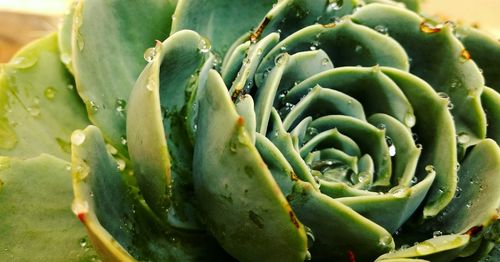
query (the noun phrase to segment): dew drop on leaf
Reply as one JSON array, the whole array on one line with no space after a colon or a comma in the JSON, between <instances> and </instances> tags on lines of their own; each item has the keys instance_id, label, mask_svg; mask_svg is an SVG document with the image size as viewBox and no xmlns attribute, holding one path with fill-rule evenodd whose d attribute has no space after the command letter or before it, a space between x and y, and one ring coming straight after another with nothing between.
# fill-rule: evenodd
<instances>
[{"instance_id":1,"label":"dew drop on leaf","mask_svg":"<svg viewBox=\"0 0 500 262\"><path fill-rule=\"evenodd\" d=\"M466 133L461 133L457 136L457 140L459 144L466 144L470 142L470 136Z\"/></svg>"},{"instance_id":2,"label":"dew drop on leaf","mask_svg":"<svg viewBox=\"0 0 500 262\"><path fill-rule=\"evenodd\" d=\"M212 47L210 41L206 38L201 38L198 44L198 48L201 53L206 53L210 51Z\"/></svg>"},{"instance_id":3,"label":"dew drop on leaf","mask_svg":"<svg viewBox=\"0 0 500 262\"><path fill-rule=\"evenodd\" d=\"M156 48L152 47L147 49L146 49L144 53L144 58L146 62L151 63L153 60L156 54Z\"/></svg>"},{"instance_id":4,"label":"dew drop on leaf","mask_svg":"<svg viewBox=\"0 0 500 262\"><path fill-rule=\"evenodd\" d=\"M55 96L55 89L52 87L47 87L44 91L44 95L47 99L52 100Z\"/></svg>"},{"instance_id":5,"label":"dew drop on leaf","mask_svg":"<svg viewBox=\"0 0 500 262\"><path fill-rule=\"evenodd\" d=\"M33 66L37 63L38 59L37 57L33 56L17 56L19 57L15 57L10 63L12 65L16 68L19 69L25 69L29 68Z\"/></svg>"},{"instance_id":6,"label":"dew drop on leaf","mask_svg":"<svg viewBox=\"0 0 500 262\"><path fill-rule=\"evenodd\" d=\"M440 32L441 30L441 28L434 26L429 23L425 21L420 24L420 31L428 34Z\"/></svg>"},{"instance_id":7,"label":"dew drop on leaf","mask_svg":"<svg viewBox=\"0 0 500 262\"><path fill-rule=\"evenodd\" d=\"M83 144L86 138L86 136L84 132L80 130L77 130L73 132L71 136L71 143L74 145L78 146Z\"/></svg>"},{"instance_id":8,"label":"dew drop on leaf","mask_svg":"<svg viewBox=\"0 0 500 262\"><path fill-rule=\"evenodd\" d=\"M416 246L416 252L421 255L426 255L431 253L434 252L435 248L435 247L430 244L426 242L422 242Z\"/></svg>"}]
</instances>

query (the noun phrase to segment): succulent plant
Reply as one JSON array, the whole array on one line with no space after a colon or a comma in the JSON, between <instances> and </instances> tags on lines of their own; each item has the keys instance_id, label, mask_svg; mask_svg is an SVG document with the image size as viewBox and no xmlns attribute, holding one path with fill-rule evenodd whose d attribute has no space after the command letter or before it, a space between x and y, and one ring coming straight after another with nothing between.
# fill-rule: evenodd
<instances>
[{"instance_id":1,"label":"succulent plant","mask_svg":"<svg viewBox=\"0 0 500 262\"><path fill-rule=\"evenodd\" d=\"M62 22L60 31L27 46L0 69L0 260L81 261L100 259L107 261L223 261L227 260L258 261L483 261L499 259L500 155L500 80L499 75L500 43L478 29L419 15L419 1L362 0L298 0L264 1L180 0L118 1L76 0Z\"/></svg>"}]
</instances>

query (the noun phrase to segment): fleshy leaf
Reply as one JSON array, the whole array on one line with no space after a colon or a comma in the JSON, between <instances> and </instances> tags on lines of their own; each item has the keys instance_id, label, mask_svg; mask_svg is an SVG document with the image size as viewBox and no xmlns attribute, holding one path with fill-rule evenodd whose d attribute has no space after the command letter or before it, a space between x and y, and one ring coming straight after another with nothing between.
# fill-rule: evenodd
<instances>
[{"instance_id":1,"label":"fleshy leaf","mask_svg":"<svg viewBox=\"0 0 500 262\"><path fill-rule=\"evenodd\" d=\"M9 156L15 156L25 158L37 156L42 153L47 153L66 160L70 159L70 135L73 130L89 124L84 107L74 88L73 79L65 67L60 61L60 56L57 45L57 36L53 34L30 44L16 54L8 64L3 65L3 71L0 76L0 155Z\"/></svg>"},{"instance_id":2,"label":"fleshy leaf","mask_svg":"<svg viewBox=\"0 0 500 262\"><path fill-rule=\"evenodd\" d=\"M487 137L492 139L496 141L500 146L500 93L499 93L491 88L485 87L482 96L481 94L481 99L484 109L486 113L488 126L487 129Z\"/></svg>"},{"instance_id":3,"label":"fleshy leaf","mask_svg":"<svg viewBox=\"0 0 500 262\"><path fill-rule=\"evenodd\" d=\"M386 261L386 259L417 258L421 258L430 261L451 261L458 256L462 249L469 243L470 237L469 235L446 235L433 238L417 244L412 247L398 250L398 251L380 256L376 261Z\"/></svg>"},{"instance_id":4,"label":"fleshy leaf","mask_svg":"<svg viewBox=\"0 0 500 262\"><path fill-rule=\"evenodd\" d=\"M171 1L159 0L151 0L146 4L140 0L131 2L118 0L103 1L99 0L84 0L78 2L74 12L72 32L72 60L78 91L86 105L89 117L93 123L101 128L106 139L123 155L127 153L124 145L125 133L126 107L129 96L136 80L146 64L145 57L145 50L153 45L155 40L162 40L168 36L171 23L171 15L173 11L173 5Z\"/></svg>"},{"instance_id":5,"label":"fleshy leaf","mask_svg":"<svg viewBox=\"0 0 500 262\"><path fill-rule=\"evenodd\" d=\"M49 155L44 154L37 157L24 160L6 157L0 157L0 229L2 236L0 240L0 261L89 261L97 258L86 236L85 231L71 213L70 205L72 197L70 167L69 163Z\"/></svg>"},{"instance_id":6,"label":"fleshy leaf","mask_svg":"<svg viewBox=\"0 0 500 262\"><path fill-rule=\"evenodd\" d=\"M196 90L206 76L209 68L202 69L208 56L206 52L200 51L199 44L205 40L193 31L185 30L174 34L162 44L158 44L154 51L156 55L143 71L133 89L129 102L129 109L127 117L127 132L129 153L134 166L134 172L145 199L154 212L159 216L166 219L171 199L175 202L168 215L172 225L180 227L199 228L192 214L185 214L193 211L191 206L189 211L184 208L190 202L189 197L192 191L191 167L193 142L191 136L193 131L189 121L193 116L189 114L195 104Z\"/></svg>"},{"instance_id":7,"label":"fleshy leaf","mask_svg":"<svg viewBox=\"0 0 500 262\"><path fill-rule=\"evenodd\" d=\"M500 56L500 44L497 39L477 29L465 26L459 26L456 30L456 35L463 44L473 60L476 62L481 69L487 85L499 92L500 92L500 78L498 72L500 70L500 66L498 63Z\"/></svg>"},{"instance_id":8,"label":"fleshy leaf","mask_svg":"<svg viewBox=\"0 0 500 262\"><path fill-rule=\"evenodd\" d=\"M346 261L349 256L349 251L353 253L358 260L363 261L371 261L376 257L394 248L394 242L389 232L384 229L373 222L363 217L348 207L335 200L324 195L315 190L312 185L304 182L298 182L294 189L293 193L287 197L298 217L306 226L310 228L315 240L310 249L311 253L313 259L331 259L341 261Z\"/></svg>"},{"instance_id":9,"label":"fleshy leaf","mask_svg":"<svg viewBox=\"0 0 500 262\"><path fill-rule=\"evenodd\" d=\"M271 0L258 1L246 0L235 2L228 2L224 0L179 0L177 7L174 14L172 28L172 33L185 29L194 30L211 41L215 53L223 57L233 42L259 22L275 1Z\"/></svg>"},{"instance_id":10,"label":"fleshy leaf","mask_svg":"<svg viewBox=\"0 0 500 262\"><path fill-rule=\"evenodd\" d=\"M485 114L481 106L480 97L484 84L484 79L477 66L468 56L464 47L454 35L452 25L448 23L441 25L435 26L417 14L403 8L379 4L371 4L362 8L352 16L352 21L373 28L381 27L406 50L411 61L410 72L428 82L436 91L449 98L454 107L451 111L453 115L457 133L468 136L468 140L460 140L463 148L474 145L486 136L486 119Z\"/></svg>"},{"instance_id":11,"label":"fleshy leaf","mask_svg":"<svg viewBox=\"0 0 500 262\"><path fill-rule=\"evenodd\" d=\"M117 167L117 163L107 151L101 132L94 126L90 126L83 130L76 130L72 136L72 171L75 196L72 207L75 214L87 228L91 240L103 259L114 261L133 261L137 260L154 261L164 260L173 261L198 261L202 260L217 261L227 259L227 255L217 245L214 239L204 233L179 231L168 226L160 221L135 193L135 189L128 186L125 182Z\"/></svg>"},{"instance_id":12,"label":"fleshy leaf","mask_svg":"<svg viewBox=\"0 0 500 262\"><path fill-rule=\"evenodd\" d=\"M399 70L388 68L383 68L382 71L394 81L409 100L414 110L416 118L416 124L413 129L418 136L418 142L423 146L416 173L417 178L421 179L428 165L433 165L436 171L436 178L426 200L426 205L424 209L423 216L427 218L437 215L452 199L456 189L457 177L457 167L458 163L456 146L457 142L455 129L453 123L453 119L448 108L448 100L444 98L439 97L426 82L415 76Z\"/></svg>"},{"instance_id":13,"label":"fleshy leaf","mask_svg":"<svg viewBox=\"0 0 500 262\"><path fill-rule=\"evenodd\" d=\"M270 260L303 261L306 256L307 248L307 242L305 230L302 224L298 221L267 167L252 142L244 127L244 119L237 114L229 96L225 85L218 73L212 70L209 74L206 87L202 91L199 110L198 130L196 138L193 167L194 171L195 193L200 204L204 219L209 229L223 247L232 255L243 261Z\"/></svg>"}]
</instances>

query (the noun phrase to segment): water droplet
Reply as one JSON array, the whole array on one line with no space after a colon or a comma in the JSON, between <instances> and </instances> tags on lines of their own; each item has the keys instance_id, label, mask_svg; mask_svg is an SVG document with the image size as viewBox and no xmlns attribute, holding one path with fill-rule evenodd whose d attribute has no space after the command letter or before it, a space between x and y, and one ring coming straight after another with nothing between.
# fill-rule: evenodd
<instances>
[{"instance_id":1,"label":"water droplet","mask_svg":"<svg viewBox=\"0 0 500 262\"><path fill-rule=\"evenodd\" d=\"M29 68L33 66L37 63L38 60L37 57L33 56L17 56L9 63L18 69L24 69Z\"/></svg>"},{"instance_id":2,"label":"water droplet","mask_svg":"<svg viewBox=\"0 0 500 262\"><path fill-rule=\"evenodd\" d=\"M281 46L280 49L282 52L286 52L287 48L286 46Z\"/></svg>"},{"instance_id":3,"label":"water droplet","mask_svg":"<svg viewBox=\"0 0 500 262\"><path fill-rule=\"evenodd\" d=\"M78 199L74 199L74 200L72 203L71 208L74 214L78 216L82 215L80 214L84 214L88 213L89 209L89 205L87 201L80 200Z\"/></svg>"},{"instance_id":4,"label":"water droplet","mask_svg":"<svg viewBox=\"0 0 500 262\"><path fill-rule=\"evenodd\" d=\"M370 181L372 177L370 173L368 172L361 172L358 174L358 178L357 178L359 183L364 183Z\"/></svg>"},{"instance_id":5,"label":"water droplet","mask_svg":"<svg viewBox=\"0 0 500 262\"><path fill-rule=\"evenodd\" d=\"M63 64L67 65L71 64L72 58L70 54L64 53L60 55L60 59Z\"/></svg>"},{"instance_id":6,"label":"water droplet","mask_svg":"<svg viewBox=\"0 0 500 262\"><path fill-rule=\"evenodd\" d=\"M386 142L388 146L389 151L389 155L392 157L396 155L396 148L392 140L389 136L386 136Z\"/></svg>"},{"instance_id":7,"label":"water droplet","mask_svg":"<svg viewBox=\"0 0 500 262\"><path fill-rule=\"evenodd\" d=\"M74 89L74 85L72 84L68 84L67 87L69 90L73 90Z\"/></svg>"},{"instance_id":8,"label":"water droplet","mask_svg":"<svg viewBox=\"0 0 500 262\"><path fill-rule=\"evenodd\" d=\"M55 96L55 89L52 87L47 87L44 91L44 95L47 99L52 100Z\"/></svg>"},{"instance_id":9,"label":"water droplet","mask_svg":"<svg viewBox=\"0 0 500 262\"><path fill-rule=\"evenodd\" d=\"M106 146L107 152L111 154L112 155L116 155L118 152L116 148L110 144L106 144Z\"/></svg>"},{"instance_id":10,"label":"water droplet","mask_svg":"<svg viewBox=\"0 0 500 262\"><path fill-rule=\"evenodd\" d=\"M358 53L362 52L363 48L361 45L356 45L355 50L356 53Z\"/></svg>"},{"instance_id":11,"label":"water droplet","mask_svg":"<svg viewBox=\"0 0 500 262\"><path fill-rule=\"evenodd\" d=\"M83 51L85 45L83 37L80 33L81 32L77 32L76 38L77 44L79 51Z\"/></svg>"},{"instance_id":12,"label":"water droplet","mask_svg":"<svg viewBox=\"0 0 500 262\"><path fill-rule=\"evenodd\" d=\"M256 51L256 53L258 56L262 55L263 51L263 49L262 48L258 48Z\"/></svg>"},{"instance_id":13,"label":"water droplet","mask_svg":"<svg viewBox=\"0 0 500 262\"><path fill-rule=\"evenodd\" d=\"M117 159L116 162L117 160L117 167L119 171L124 171L126 166L126 164L125 160L121 159Z\"/></svg>"},{"instance_id":14,"label":"water droplet","mask_svg":"<svg viewBox=\"0 0 500 262\"><path fill-rule=\"evenodd\" d=\"M288 61L288 57L290 56L286 53L283 53L279 54L279 55L275 57L274 61L276 66L281 66L287 63Z\"/></svg>"},{"instance_id":15,"label":"water droplet","mask_svg":"<svg viewBox=\"0 0 500 262\"><path fill-rule=\"evenodd\" d=\"M343 4L343 0L333 0L335 1L330 1L330 3L327 7L327 12L329 13L340 10L342 8Z\"/></svg>"},{"instance_id":16,"label":"water droplet","mask_svg":"<svg viewBox=\"0 0 500 262\"><path fill-rule=\"evenodd\" d=\"M115 104L115 108L117 112L121 113L125 111L126 105L126 101L122 99L116 99Z\"/></svg>"},{"instance_id":17,"label":"water droplet","mask_svg":"<svg viewBox=\"0 0 500 262\"><path fill-rule=\"evenodd\" d=\"M206 38L204 38L202 37L199 42L198 44L198 48L201 53L206 53L210 51L212 47L210 41Z\"/></svg>"},{"instance_id":18,"label":"water droplet","mask_svg":"<svg viewBox=\"0 0 500 262\"><path fill-rule=\"evenodd\" d=\"M417 142L419 139L418 134L416 133L412 133L412 137L415 142Z\"/></svg>"},{"instance_id":19,"label":"water droplet","mask_svg":"<svg viewBox=\"0 0 500 262\"><path fill-rule=\"evenodd\" d=\"M457 198L460 198L462 193L462 188L458 187L457 187L455 192L455 196L453 197Z\"/></svg>"},{"instance_id":20,"label":"water droplet","mask_svg":"<svg viewBox=\"0 0 500 262\"><path fill-rule=\"evenodd\" d=\"M125 136L121 136L120 138L122 146L123 145L127 145L127 140Z\"/></svg>"},{"instance_id":21,"label":"water droplet","mask_svg":"<svg viewBox=\"0 0 500 262\"><path fill-rule=\"evenodd\" d=\"M461 133L457 136L457 140L459 144L466 144L470 142L470 136L466 133Z\"/></svg>"},{"instance_id":22,"label":"water droplet","mask_svg":"<svg viewBox=\"0 0 500 262\"><path fill-rule=\"evenodd\" d=\"M322 66L326 66L330 63L330 59L329 58L325 58L321 60L321 64Z\"/></svg>"},{"instance_id":23,"label":"water droplet","mask_svg":"<svg viewBox=\"0 0 500 262\"><path fill-rule=\"evenodd\" d=\"M78 179L82 180L87 179L85 178L89 175L90 169L90 168L87 164L82 161L76 165L74 169L74 172Z\"/></svg>"},{"instance_id":24,"label":"water droplet","mask_svg":"<svg viewBox=\"0 0 500 262\"><path fill-rule=\"evenodd\" d=\"M389 148L389 154L392 158L393 157L396 155L396 147L394 145L390 145Z\"/></svg>"},{"instance_id":25,"label":"water droplet","mask_svg":"<svg viewBox=\"0 0 500 262\"><path fill-rule=\"evenodd\" d=\"M80 247L84 248L87 247L88 243L86 238L85 237L81 239L80 239L79 243Z\"/></svg>"},{"instance_id":26,"label":"water droplet","mask_svg":"<svg viewBox=\"0 0 500 262\"><path fill-rule=\"evenodd\" d=\"M425 242L422 242L416 246L416 252L421 255L426 255L431 253L434 252L435 249L434 246L429 243Z\"/></svg>"},{"instance_id":27,"label":"water droplet","mask_svg":"<svg viewBox=\"0 0 500 262\"><path fill-rule=\"evenodd\" d=\"M437 93L439 97L446 99L449 99L449 97L447 93L443 92L439 92Z\"/></svg>"},{"instance_id":28,"label":"water droplet","mask_svg":"<svg viewBox=\"0 0 500 262\"><path fill-rule=\"evenodd\" d=\"M305 256L304 261L310 261L312 258L311 253L308 251L307 251Z\"/></svg>"},{"instance_id":29,"label":"water droplet","mask_svg":"<svg viewBox=\"0 0 500 262\"><path fill-rule=\"evenodd\" d=\"M415 126L416 122L416 118L414 114L410 112L408 112L405 117L404 119L404 123L407 127L411 128L411 127Z\"/></svg>"},{"instance_id":30,"label":"water droplet","mask_svg":"<svg viewBox=\"0 0 500 262\"><path fill-rule=\"evenodd\" d=\"M432 165L428 165L425 167L425 171L428 173L434 173L435 171L435 167Z\"/></svg>"},{"instance_id":31,"label":"water droplet","mask_svg":"<svg viewBox=\"0 0 500 262\"><path fill-rule=\"evenodd\" d=\"M385 247L391 245L391 244L393 241L392 237L389 235L385 235L387 236L382 236L379 240L379 245Z\"/></svg>"},{"instance_id":32,"label":"water droplet","mask_svg":"<svg viewBox=\"0 0 500 262\"><path fill-rule=\"evenodd\" d=\"M40 115L41 111L39 106L37 105L32 105L34 106L27 107L27 109L31 116L36 117Z\"/></svg>"},{"instance_id":33,"label":"water droplet","mask_svg":"<svg viewBox=\"0 0 500 262\"><path fill-rule=\"evenodd\" d=\"M313 127L308 127L306 131L307 135L311 136L311 137L315 136L319 133L318 129L317 129Z\"/></svg>"},{"instance_id":34,"label":"water droplet","mask_svg":"<svg viewBox=\"0 0 500 262\"><path fill-rule=\"evenodd\" d=\"M440 32L441 30L441 28L436 26L434 26L429 23L425 21L420 24L420 31L421 31L428 34Z\"/></svg>"},{"instance_id":35,"label":"water droplet","mask_svg":"<svg viewBox=\"0 0 500 262\"><path fill-rule=\"evenodd\" d=\"M156 55L156 51L157 51L155 47L150 47L152 48L147 48L144 53L144 57L145 61L148 61L146 62L151 63L154 59L154 58Z\"/></svg>"},{"instance_id":36,"label":"water droplet","mask_svg":"<svg viewBox=\"0 0 500 262\"><path fill-rule=\"evenodd\" d=\"M65 166L65 170L67 171L71 171L71 166L72 165L68 164Z\"/></svg>"},{"instance_id":37,"label":"water droplet","mask_svg":"<svg viewBox=\"0 0 500 262\"><path fill-rule=\"evenodd\" d=\"M411 181L411 185L414 185L418 183L418 177L414 176Z\"/></svg>"},{"instance_id":38,"label":"water droplet","mask_svg":"<svg viewBox=\"0 0 500 262\"><path fill-rule=\"evenodd\" d=\"M418 143L416 145L417 149L418 149L422 150L423 148L422 144Z\"/></svg>"},{"instance_id":39,"label":"water droplet","mask_svg":"<svg viewBox=\"0 0 500 262\"><path fill-rule=\"evenodd\" d=\"M86 137L85 133L81 130L77 130L73 132L71 136L71 143L74 145L78 146L83 144L86 138Z\"/></svg>"},{"instance_id":40,"label":"water droplet","mask_svg":"<svg viewBox=\"0 0 500 262\"><path fill-rule=\"evenodd\" d=\"M310 46L310 50L313 51L317 50L318 46L313 44L313 45Z\"/></svg>"},{"instance_id":41,"label":"water droplet","mask_svg":"<svg viewBox=\"0 0 500 262\"><path fill-rule=\"evenodd\" d=\"M435 238L443 235L442 231L441 231L437 230L439 231L434 231L433 234L433 238Z\"/></svg>"},{"instance_id":42,"label":"water droplet","mask_svg":"<svg viewBox=\"0 0 500 262\"><path fill-rule=\"evenodd\" d=\"M411 194L411 190L409 187L403 186L399 185L401 186L397 186L390 189L388 193L393 195L394 197L399 198L403 198L408 196Z\"/></svg>"},{"instance_id":43,"label":"water droplet","mask_svg":"<svg viewBox=\"0 0 500 262\"><path fill-rule=\"evenodd\" d=\"M386 35L388 34L388 30L387 26L383 25L376 25L374 29L378 32L382 34Z\"/></svg>"},{"instance_id":44,"label":"water droplet","mask_svg":"<svg viewBox=\"0 0 500 262\"><path fill-rule=\"evenodd\" d=\"M312 230L308 227L304 226L308 241L308 248L311 248L315 240L315 237Z\"/></svg>"},{"instance_id":45,"label":"water droplet","mask_svg":"<svg viewBox=\"0 0 500 262\"><path fill-rule=\"evenodd\" d=\"M460 54L460 57L463 62L467 61L471 59L471 55L469 51L465 49L463 49Z\"/></svg>"},{"instance_id":46,"label":"water droplet","mask_svg":"<svg viewBox=\"0 0 500 262\"><path fill-rule=\"evenodd\" d=\"M452 110L454 108L454 104L450 101L452 100L449 100L447 106L448 110Z\"/></svg>"},{"instance_id":47,"label":"water droplet","mask_svg":"<svg viewBox=\"0 0 500 262\"><path fill-rule=\"evenodd\" d=\"M90 101L89 103L90 111L93 113L97 113L99 109L99 107L96 103L95 101Z\"/></svg>"},{"instance_id":48,"label":"water droplet","mask_svg":"<svg viewBox=\"0 0 500 262\"><path fill-rule=\"evenodd\" d=\"M471 208L473 204L472 201L468 201L466 204L466 208Z\"/></svg>"},{"instance_id":49,"label":"water droplet","mask_svg":"<svg viewBox=\"0 0 500 262\"><path fill-rule=\"evenodd\" d=\"M377 128L381 130L385 130L386 129L386 125L382 123L378 125Z\"/></svg>"},{"instance_id":50,"label":"water droplet","mask_svg":"<svg viewBox=\"0 0 500 262\"><path fill-rule=\"evenodd\" d=\"M285 104L279 111L279 115L283 118L293 109L294 105L294 104L289 103L285 103Z\"/></svg>"}]
</instances>

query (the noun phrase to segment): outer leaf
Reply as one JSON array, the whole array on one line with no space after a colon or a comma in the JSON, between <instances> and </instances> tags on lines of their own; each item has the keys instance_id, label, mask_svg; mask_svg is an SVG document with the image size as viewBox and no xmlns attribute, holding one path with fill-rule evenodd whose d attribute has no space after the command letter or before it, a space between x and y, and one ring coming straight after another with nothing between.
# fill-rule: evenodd
<instances>
[{"instance_id":1,"label":"outer leaf","mask_svg":"<svg viewBox=\"0 0 500 262\"><path fill-rule=\"evenodd\" d=\"M131 1L113 0L108 1L94 0L82 0L77 4L73 20L72 45L73 54L72 60L78 91L86 105L91 121L102 129L107 140L122 153L126 155L125 145L121 142L125 140L125 108L131 90L136 80L146 63L144 59L144 50L153 44L154 40L167 38L169 32L173 7L168 1L160 0L148 0L146 5L143 1Z\"/></svg>"},{"instance_id":2,"label":"outer leaf","mask_svg":"<svg viewBox=\"0 0 500 262\"><path fill-rule=\"evenodd\" d=\"M96 255L88 242L85 232L71 213L69 204L72 198L71 181L69 169L69 163L49 155L42 155L35 158L21 160L16 158L0 157L0 261L89 261L95 259Z\"/></svg>"},{"instance_id":3,"label":"outer leaf","mask_svg":"<svg viewBox=\"0 0 500 262\"><path fill-rule=\"evenodd\" d=\"M456 35L470 53L471 57L478 65L482 70L487 85L499 92L500 92L500 78L497 72L500 70L500 66L498 62L500 57L500 44L497 39L495 39L491 36L474 28L463 26L459 26L456 31Z\"/></svg>"},{"instance_id":4,"label":"outer leaf","mask_svg":"<svg viewBox=\"0 0 500 262\"><path fill-rule=\"evenodd\" d=\"M139 78L130 97L127 121L127 132L129 153L134 165L134 171L145 199L156 214L165 219L170 205L171 198L174 198L174 209L169 212L170 221L176 226L193 228L199 227L193 219L194 215L185 213L194 211L183 208L191 201L192 184L191 172L193 143L191 125L186 120L196 101L195 96L198 85L202 85L209 69L205 66L202 70L205 60L208 55L200 51L198 46L200 42L205 41L196 32L185 30L176 33L155 48L156 55L153 60L145 69ZM213 61L208 61L210 67Z\"/></svg>"},{"instance_id":5,"label":"outer leaf","mask_svg":"<svg viewBox=\"0 0 500 262\"><path fill-rule=\"evenodd\" d=\"M452 112L457 133L468 139L460 139L463 148L473 145L486 136L486 118L479 98L484 85L484 80L476 64L470 59L464 50L464 46L453 36L453 28L448 23L438 27L434 27L417 14L405 9L387 5L375 4L370 4L361 9L353 15L353 21L372 28L383 27L390 36L403 46L411 60L410 72L426 81L438 92L443 92L443 95L449 96L454 106Z\"/></svg>"},{"instance_id":6,"label":"outer leaf","mask_svg":"<svg viewBox=\"0 0 500 262\"><path fill-rule=\"evenodd\" d=\"M381 70L396 83L409 100L414 110L417 123L414 128L419 140L423 147L416 174L420 180L425 172L425 168L429 165L434 165L436 172L436 178L426 200L426 204L423 214L426 218L437 215L451 200L455 194L457 179L457 160L455 130L453 123L453 119L447 107L448 102L447 99L441 98L436 94L428 84L417 77L402 71L390 68L384 68Z\"/></svg>"},{"instance_id":7,"label":"outer leaf","mask_svg":"<svg viewBox=\"0 0 500 262\"><path fill-rule=\"evenodd\" d=\"M500 93L499 93L491 88L485 86L481 99L482 103L486 113L488 125L487 130L487 137L492 139L496 141L500 146Z\"/></svg>"},{"instance_id":8,"label":"outer leaf","mask_svg":"<svg viewBox=\"0 0 500 262\"><path fill-rule=\"evenodd\" d=\"M461 250L470 242L470 235L446 235L427 240L410 248L398 250L398 251L381 256L375 261L387 261L384 259L416 258L421 258L426 260L439 262L450 261L457 257Z\"/></svg>"},{"instance_id":9,"label":"outer leaf","mask_svg":"<svg viewBox=\"0 0 500 262\"><path fill-rule=\"evenodd\" d=\"M179 0L174 16L172 27L172 33L185 29L193 30L204 36L211 40L214 52L220 56L224 56L226 52L234 41L238 40L238 37L247 32L262 19L265 13L272 5L276 1L270 0L259 1L245 0L234 2L230 2L223 0Z\"/></svg>"},{"instance_id":10,"label":"outer leaf","mask_svg":"<svg viewBox=\"0 0 500 262\"><path fill-rule=\"evenodd\" d=\"M138 196L134 193L134 189L127 186L118 170L116 161L107 152L101 132L94 126L89 126L83 131L79 130L75 131L72 137L72 168L75 197L73 204L73 210L77 216L87 228L90 238L103 258L112 261L132 261L136 259L142 261L219 261L227 259L226 254L218 248L214 240L203 233L193 233L178 231L165 225L146 207Z\"/></svg>"},{"instance_id":11,"label":"outer leaf","mask_svg":"<svg viewBox=\"0 0 500 262\"><path fill-rule=\"evenodd\" d=\"M222 79L215 71L210 71L206 86L201 95L199 117L193 164L194 172L195 192L209 229L223 247L232 255L242 261L303 261L306 256L307 249L306 236L304 228L297 219L261 157L252 142L244 127L244 119L238 116Z\"/></svg>"},{"instance_id":12,"label":"outer leaf","mask_svg":"<svg viewBox=\"0 0 500 262\"><path fill-rule=\"evenodd\" d=\"M10 63L3 66L3 71L0 76L0 155L8 156L31 157L37 156L41 153L48 153L63 159L69 160L69 140L71 132L75 129L86 126L88 122L83 104L77 94L74 85L73 79L59 59L59 52L57 46L57 36L53 34L49 36L36 41L27 46L14 56Z\"/></svg>"}]
</instances>

